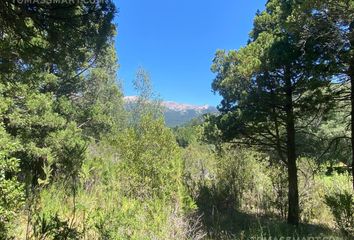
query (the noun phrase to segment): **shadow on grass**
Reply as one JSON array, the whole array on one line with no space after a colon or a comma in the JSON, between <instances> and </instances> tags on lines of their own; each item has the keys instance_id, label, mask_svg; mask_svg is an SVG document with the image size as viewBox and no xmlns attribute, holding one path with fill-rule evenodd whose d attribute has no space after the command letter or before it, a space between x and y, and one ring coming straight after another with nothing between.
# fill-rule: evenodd
<instances>
[{"instance_id":1,"label":"shadow on grass","mask_svg":"<svg viewBox=\"0 0 354 240\"><path fill-rule=\"evenodd\" d=\"M310 239L311 236L314 239L320 239L317 237L327 237L327 239L349 239L344 237L340 233L323 226L310 224L301 224L297 227L289 225L285 222L281 220L273 218L253 215L229 209L224 211L218 212L215 210L208 213L201 211L200 212L203 216L202 221L209 238L214 239L278 239L281 237L290 237L291 240L296 239Z\"/></svg>"},{"instance_id":2,"label":"shadow on grass","mask_svg":"<svg viewBox=\"0 0 354 240\"><path fill-rule=\"evenodd\" d=\"M259 216L252 214L241 212L233 208L235 199L228 199L226 195L220 196L213 195L213 198L209 198L204 195L203 199L198 199L197 202L199 209L199 214L202 215L202 222L208 237L207 239L269 239L291 239L289 240L297 239L305 240L312 239L326 239L330 240L349 239L348 237L344 237L341 233L332 229L323 226L311 224L301 224L297 226L288 225L284 220L277 218L265 216Z\"/></svg>"}]
</instances>

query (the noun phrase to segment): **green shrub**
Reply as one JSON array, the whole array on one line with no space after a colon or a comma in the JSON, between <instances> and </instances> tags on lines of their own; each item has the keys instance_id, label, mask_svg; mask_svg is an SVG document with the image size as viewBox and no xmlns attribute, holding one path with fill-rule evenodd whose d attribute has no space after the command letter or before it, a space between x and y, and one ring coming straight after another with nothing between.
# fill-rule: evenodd
<instances>
[{"instance_id":1,"label":"green shrub","mask_svg":"<svg viewBox=\"0 0 354 240\"><path fill-rule=\"evenodd\" d=\"M180 151L172 131L166 128L162 119L158 119L150 115L144 115L134 125L121 132L113 143L105 140L98 143L92 143L88 149L87 156L84 160L79 173L74 192L65 185L72 186L71 181L57 181L45 186L39 193L34 207L39 216L30 220L30 235L40 238L45 235L50 239L61 239L60 236L65 236L69 239L163 239L184 239L189 235L194 234L194 229L190 231L188 213L194 206L182 182L182 166Z\"/></svg>"},{"instance_id":2,"label":"green shrub","mask_svg":"<svg viewBox=\"0 0 354 240\"><path fill-rule=\"evenodd\" d=\"M24 189L22 184L18 181L17 176L19 172L19 160L10 156L18 148L18 144L7 134L6 134L2 125L0 123L0 197L0 239L6 239L10 236L10 231L13 227L13 221L19 211L23 205L24 201Z\"/></svg>"},{"instance_id":3,"label":"green shrub","mask_svg":"<svg viewBox=\"0 0 354 240\"><path fill-rule=\"evenodd\" d=\"M330 195L326 195L325 200L326 203L330 208L335 218L336 222L338 226L345 234L349 235L354 236L354 194L350 192L346 191L345 191L341 193L337 193Z\"/></svg>"},{"instance_id":4,"label":"green shrub","mask_svg":"<svg viewBox=\"0 0 354 240\"><path fill-rule=\"evenodd\" d=\"M160 118L155 120L154 116L148 114L141 117L140 121L138 121L135 127L128 128L119 137L118 153L121 159L120 164L121 168L120 179L122 186L122 190L129 196L142 199L158 197L159 198L170 198L174 195L179 194L182 183L182 164L179 149L175 141L175 138L171 130L164 126L164 121Z\"/></svg>"},{"instance_id":5,"label":"green shrub","mask_svg":"<svg viewBox=\"0 0 354 240\"><path fill-rule=\"evenodd\" d=\"M324 169L320 169L318 165L312 158L302 158L298 159L299 190L300 200L301 219L303 222L310 223L331 225L331 222L333 222L333 218L331 213L328 207L324 202L324 196L328 191L324 183L325 176ZM331 178L334 180L335 177Z\"/></svg>"},{"instance_id":6,"label":"green shrub","mask_svg":"<svg viewBox=\"0 0 354 240\"><path fill-rule=\"evenodd\" d=\"M282 164L275 164L268 166L266 175L269 176L271 184L271 188L265 192L266 198L265 202L268 203L268 208L266 213L274 215L279 216L283 219L285 219L287 215L288 209L288 186L287 171L286 167Z\"/></svg>"},{"instance_id":7,"label":"green shrub","mask_svg":"<svg viewBox=\"0 0 354 240\"><path fill-rule=\"evenodd\" d=\"M80 239L81 233L74 227L72 225L68 220L61 220L57 214L51 216L41 215L37 215L34 222L33 227L33 237L36 239L43 239L64 240L73 240Z\"/></svg>"}]
</instances>

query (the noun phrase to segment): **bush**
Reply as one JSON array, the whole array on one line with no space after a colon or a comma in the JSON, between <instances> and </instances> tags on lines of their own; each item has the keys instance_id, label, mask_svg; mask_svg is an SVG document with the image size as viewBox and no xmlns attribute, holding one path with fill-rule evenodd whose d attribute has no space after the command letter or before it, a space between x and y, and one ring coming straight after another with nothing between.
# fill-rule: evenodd
<instances>
[{"instance_id":1,"label":"bush","mask_svg":"<svg viewBox=\"0 0 354 240\"><path fill-rule=\"evenodd\" d=\"M274 215L279 216L283 219L286 219L287 214L288 210L288 183L286 166L279 164L275 164L268 166L266 175L269 176L271 184L271 188L265 192L266 201L264 202L268 203L268 208L266 208L266 213Z\"/></svg>"},{"instance_id":2,"label":"bush","mask_svg":"<svg viewBox=\"0 0 354 240\"><path fill-rule=\"evenodd\" d=\"M167 198L176 197L180 192L182 185L182 165L179 148L176 143L172 131L164 126L163 118L155 119L152 115L148 114L142 116L139 122L133 127L126 129L119 138L117 147L118 153L121 158L120 164L121 168L120 179L125 195L135 198L144 199L157 197L160 198Z\"/></svg>"},{"instance_id":3,"label":"bush","mask_svg":"<svg viewBox=\"0 0 354 240\"><path fill-rule=\"evenodd\" d=\"M182 183L182 164L180 154L180 149L171 130L165 127L162 119L157 119L150 115L144 115L132 126L124 130L117 136L115 142L105 140L98 143L93 143L89 146L87 156L84 160L80 170L79 178L75 185L75 193L67 187L72 185L70 181L57 181L46 186L39 193L34 208L39 217L31 219L30 235L41 237L46 236L50 239L61 239L62 235L70 239L184 239L191 235L201 235L199 229L191 228L187 216L188 210L194 207Z\"/></svg>"},{"instance_id":4,"label":"bush","mask_svg":"<svg viewBox=\"0 0 354 240\"><path fill-rule=\"evenodd\" d=\"M324 202L324 195L330 190L326 187L325 183L326 175L325 177L324 169L320 169L314 160L310 158L299 158L298 161L299 190L300 199L301 221L308 223L324 224L329 225L333 222L333 218L331 213L328 207ZM330 178L333 180L338 176L334 176Z\"/></svg>"},{"instance_id":5,"label":"bush","mask_svg":"<svg viewBox=\"0 0 354 240\"><path fill-rule=\"evenodd\" d=\"M11 139L11 137L7 134L6 134L2 125L0 125L0 197L0 239L8 239L10 230L13 228L13 221L16 215L23 205L24 199L24 192L23 185L18 181L17 176L19 172L19 160L15 158L11 157L11 155L18 147L17 143Z\"/></svg>"},{"instance_id":6,"label":"bush","mask_svg":"<svg viewBox=\"0 0 354 240\"><path fill-rule=\"evenodd\" d=\"M330 208L335 218L337 224L340 229L346 234L352 236L354 236L354 194L350 192L346 191L342 192L344 193L336 193L332 195L326 195L325 197L325 201L326 203Z\"/></svg>"},{"instance_id":7,"label":"bush","mask_svg":"<svg viewBox=\"0 0 354 240\"><path fill-rule=\"evenodd\" d=\"M74 227L72 225L68 220L61 220L57 214L53 215L54 216L38 215L36 217L35 222L33 225L33 234L36 239L45 239L66 240L73 240L80 239L81 233Z\"/></svg>"}]
</instances>

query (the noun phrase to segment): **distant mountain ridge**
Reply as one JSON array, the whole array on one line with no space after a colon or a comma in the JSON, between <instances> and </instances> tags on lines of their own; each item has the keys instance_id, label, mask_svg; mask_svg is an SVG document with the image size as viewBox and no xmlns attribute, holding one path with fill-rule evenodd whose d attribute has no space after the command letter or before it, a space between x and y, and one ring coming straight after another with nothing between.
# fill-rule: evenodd
<instances>
[{"instance_id":1,"label":"distant mountain ridge","mask_svg":"<svg viewBox=\"0 0 354 240\"><path fill-rule=\"evenodd\" d=\"M161 103L163 104L162 105L170 110L181 111L186 111L190 110L199 111L205 111L209 109L214 108L208 105L202 105L202 106L187 104L179 103L171 101L165 101Z\"/></svg>"},{"instance_id":2,"label":"distant mountain ridge","mask_svg":"<svg viewBox=\"0 0 354 240\"><path fill-rule=\"evenodd\" d=\"M193 119L199 117L204 114L211 113L218 113L217 107L206 105L195 105L182 103L178 103L173 101L162 101L161 104L165 109L164 113L165 121L167 126L172 127L178 126L188 122ZM124 99L125 103L130 104L134 102L138 99L136 96L125 96Z\"/></svg>"}]
</instances>

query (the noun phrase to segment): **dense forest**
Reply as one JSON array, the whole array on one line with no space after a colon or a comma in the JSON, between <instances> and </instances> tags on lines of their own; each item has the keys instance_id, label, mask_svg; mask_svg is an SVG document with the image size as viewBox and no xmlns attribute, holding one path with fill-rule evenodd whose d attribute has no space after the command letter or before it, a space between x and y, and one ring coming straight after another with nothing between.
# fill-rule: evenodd
<instances>
[{"instance_id":1,"label":"dense forest","mask_svg":"<svg viewBox=\"0 0 354 240\"><path fill-rule=\"evenodd\" d=\"M205 115L181 126L166 127L162 103L153 90L148 72L142 68L137 71L134 85L139 95L134 103L128 107L124 104L122 89L117 79L118 64L114 40L118 27L113 23L118 7L111 1L71 1L50 3L1 0L0 8L0 239L267 239L354 239L354 190L354 0L268 0L264 11L257 12L247 45L239 49L218 50L210 68L215 75L211 88L223 97L217 113Z\"/></svg>"}]
</instances>

